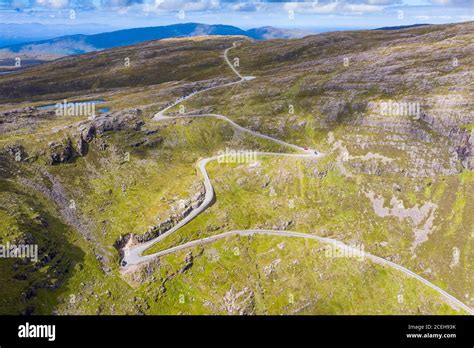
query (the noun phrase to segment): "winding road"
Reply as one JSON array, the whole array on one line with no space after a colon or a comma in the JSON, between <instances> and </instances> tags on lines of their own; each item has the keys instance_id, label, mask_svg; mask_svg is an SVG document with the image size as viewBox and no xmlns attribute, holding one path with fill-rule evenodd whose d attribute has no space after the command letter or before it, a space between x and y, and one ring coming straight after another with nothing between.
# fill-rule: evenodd
<instances>
[{"instance_id":1,"label":"winding road","mask_svg":"<svg viewBox=\"0 0 474 348\"><path fill-rule=\"evenodd\" d=\"M201 204L172 228L159 236L147 242L132 247L127 246L123 249L124 255L122 262L122 270L154 259L159 257L197 246L212 243L218 240L238 235L242 236L263 235L309 239L330 245L340 250L351 252L368 259L377 264L395 269L410 277L415 279L432 289L442 296L451 307L457 310L461 309L474 316L474 310L453 296L421 276L398 264L355 248L336 240L305 233L282 230L235 230L196 240L148 255L142 255L143 252L178 230L196 217L211 205L214 195L214 190L205 166L210 162L226 156L222 155L200 160L197 165L203 177L205 189L205 198ZM287 153L255 152L259 156L279 156L315 160L320 158L324 155L312 149L303 148L243 127L223 115L215 114L204 114L172 116L164 116L166 111L197 94L214 89L230 86L250 80L255 77L244 77L237 71L228 59L228 53L230 49L237 47L237 41L224 51L224 59L231 69L240 79L237 81L207 88L190 94L177 100L154 115L153 120L160 121L182 118L211 117L219 119L229 123L236 129L260 138L272 141L297 152L298 153Z\"/></svg>"}]
</instances>

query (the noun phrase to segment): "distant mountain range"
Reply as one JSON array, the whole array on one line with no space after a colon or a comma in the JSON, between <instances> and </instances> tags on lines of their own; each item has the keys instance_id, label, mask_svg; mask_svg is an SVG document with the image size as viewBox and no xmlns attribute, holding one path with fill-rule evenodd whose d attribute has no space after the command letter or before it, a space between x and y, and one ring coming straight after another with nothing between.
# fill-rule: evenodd
<instances>
[{"instance_id":1,"label":"distant mountain range","mask_svg":"<svg viewBox=\"0 0 474 348\"><path fill-rule=\"evenodd\" d=\"M427 26L431 24L412 24L414 25L397 26L387 27L383 27L375 29L373 30L400 30L414 28L423 26Z\"/></svg>"},{"instance_id":2,"label":"distant mountain range","mask_svg":"<svg viewBox=\"0 0 474 348\"><path fill-rule=\"evenodd\" d=\"M301 38L316 33L293 29L284 29L267 26L246 30L231 25L211 25L196 23L187 23L162 26L125 29L107 32L99 32L102 30L106 31L109 27L92 24L86 24L71 26L61 25L56 28L36 23L14 24L0 24L0 72L16 70L15 63L16 58L20 56L22 63L22 68L66 56L80 54L141 43L146 41L177 37L188 37L208 35L219 35L223 36L234 35L246 36L257 40ZM404 26L379 28L374 30L399 30L423 26L429 24L416 24ZM66 32L77 33L78 31L82 34L73 34L50 38L55 33ZM35 37L43 37L36 41Z\"/></svg>"},{"instance_id":3,"label":"distant mountain range","mask_svg":"<svg viewBox=\"0 0 474 348\"><path fill-rule=\"evenodd\" d=\"M103 24L87 23L71 25L61 24L44 24L32 22L33 23L0 23L0 47L28 42L44 40L55 38L60 36L77 34L79 33L89 35L115 30L116 28Z\"/></svg>"},{"instance_id":4,"label":"distant mountain range","mask_svg":"<svg viewBox=\"0 0 474 348\"><path fill-rule=\"evenodd\" d=\"M257 40L298 38L311 34L311 33L290 29L283 29L271 27L264 27L247 30L243 30L235 26L223 25L210 25L195 23L187 23L164 26L150 27L127 29L90 35L79 34L63 36L51 39L3 46L0 50L0 54L4 55L9 53L20 54L29 54L55 56L59 57L96 51L116 47L131 45L147 41L175 37L188 37L204 35L243 35Z\"/></svg>"}]
</instances>

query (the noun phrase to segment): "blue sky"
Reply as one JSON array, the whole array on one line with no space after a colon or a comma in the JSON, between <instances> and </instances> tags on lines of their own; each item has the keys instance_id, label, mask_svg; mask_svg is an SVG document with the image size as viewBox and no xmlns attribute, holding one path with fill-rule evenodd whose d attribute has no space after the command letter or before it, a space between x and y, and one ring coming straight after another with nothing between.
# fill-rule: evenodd
<instances>
[{"instance_id":1,"label":"blue sky","mask_svg":"<svg viewBox=\"0 0 474 348\"><path fill-rule=\"evenodd\" d=\"M97 23L115 28L124 28L163 25L184 22L195 22L213 24L229 24L245 28L258 27L268 25L280 27L310 29L314 31L323 31L331 29L368 28L387 26L406 25L416 23L450 23L474 20L474 0L309 0L290 2L279 0L253 1L227 0L65 0L0 0L0 23L16 23L71 24Z\"/></svg>"}]
</instances>

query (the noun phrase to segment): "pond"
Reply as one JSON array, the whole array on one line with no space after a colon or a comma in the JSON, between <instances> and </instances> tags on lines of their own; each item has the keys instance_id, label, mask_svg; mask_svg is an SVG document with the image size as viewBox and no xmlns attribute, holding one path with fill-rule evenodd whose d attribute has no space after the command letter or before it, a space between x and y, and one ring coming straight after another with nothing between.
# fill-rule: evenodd
<instances>
[{"instance_id":1,"label":"pond","mask_svg":"<svg viewBox=\"0 0 474 348\"><path fill-rule=\"evenodd\" d=\"M90 103L97 104L106 102L107 101L102 99L98 99L96 100L87 100L79 101L67 102L67 104L72 103L70 104L83 103ZM36 107L36 109L41 110L46 110L55 108L57 104L59 104L64 105L64 101L62 101L57 103L44 105ZM100 112L106 112L110 111L110 108L103 108L98 111ZM105 111L100 111L102 110L107 110Z\"/></svg>"}]
</instances>

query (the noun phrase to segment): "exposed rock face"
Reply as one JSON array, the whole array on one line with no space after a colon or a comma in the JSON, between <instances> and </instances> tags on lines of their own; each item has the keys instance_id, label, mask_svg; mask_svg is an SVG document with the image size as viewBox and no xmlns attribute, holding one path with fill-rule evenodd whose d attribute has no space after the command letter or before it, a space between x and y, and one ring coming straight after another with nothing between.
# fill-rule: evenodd
<instances>
[{"instance_id":1,"label":"exposed rock face","mask_svg":"<svg viewBox=\"0 0 474 348\"><path fill-rule=\"evenodd\" d=\"M132 109L101 115L91 120L80 123L77 127L76 133L71 136L76 139L74 146L70 137L65 138L62 142L49 142L49 155L48 164L53 165L70 162L76 157L82 157L88 154L89 143L93 141L95 137L100 136L104 133L110 131L115 131L128 129L133 130L139 130L144 123L140 116L142 112L138 109ZM146 145L152 146L163 141L159 136L157 139L149 140L145 140ZM107 147L105 142L101 141L98 147L104 151Z\"/></svg>"},{"instance_id":2,"label":"exposed rock face","mask_svg":"<svg viewBox=\"0 0 474 348\"><path fill-rule=\"evenodd\" d=\"M277 259L273 261L268 265L263 268L263 272L265 276L266 277L268 278L275 270L281 262L283 260L279 259Z\"/></svg>"},{"instance_id":3,"label":"exposed rock face","mask_svg":"<svg viewBox=\"0 0 474 348\"><path fill-rule=\"evenodd\" d=\"M49 161L49 165L54 165L71 161L74 157L75 151L72 145L72 142L70 138L66 138L62 143L52 142L48 144L50 148Z\"/></svg>"},{"instance_id":4,"label":"exposed rock face","mask_svg":"<svg viewBox=\"0 0 474 348\"><path fill-rule=\"evenodd\" d=\"M84 124L79 126L78 129L79 130L81 139L88 143L92 141L93 140L96 133L96 130L94 124L90 123L86 124Z\"/></svg>"},{"instance_id":5,"label":"exposed rock face","mask_svg":"<svg viewBox=\"0 0 474 348\"><path fill-rule=\"evenodd\" d=\"M255 310L255 298L254 293L250 288L246 287L239 291L236 291L233 285L232 285L229 291L228 290L223 298L223 303L222 307L228 314L235 315L250 315L254 314Z\"/></svg>"},{"instance_id":6,"label":"exposed rock face","mask_svg":"<svg viewBox=\"0 0 474 348\"><path fill-rule=\"evenodd\" d=\"M139 147L143 146L148 147L153 147L163 142L163 138L159 136L151 139L147 137L138 141L131 143L130 146L135 147Z\"/></svg>"},{"instance_id":7,"label":"exposed rock face","mask_svg":"<svg viewBox=\"0 0 474 348\"><path fill-rule=\"evenodd\" d=\"M462 166L465 168L473 170L474 168L474 131L470 132L464 129L461 133L460 140L455 148L457 154Z\"/></svg>"},{"instance_id":8,"label":"exposed rock face","mask_svg":"<svg viewBox=\"0 0 474 348\"><path fill-rule=\"evenodd\" d=\"M82 157L86 155L88 151L88 143L80 136L77 142L77 154Z\"/></svg>"},{"instance_id":9,"label":"exposed rock face","mask_svg":"<svg viewBox=\"0 0 474 348\"><path fill-rule=\"evenodd\" d=\"M18 144L9 144L5 146L5 150L8 154L9 155L13 157L16 162L20 162L26 159L28 156L24 150L23 146L22 146Z\"/></svg>"},{"instance_id":10,"label":"exposed rock face","mask_svg":"<svg viewBox=\"0 0 474 348\"><path fill-rule=\"evenodd\" d=\"M186 256L185 261L185 265L180 269L179 273L183 273L185 272L192 267L194 262L194 258L192 252L189 252Z\"/></svg>"},{"instance_id":11,"label":"exposed rock face","mask_svg":"<svg viewBox=\"0 0 474 348\"><path fill-rule=\"evenodd\" d=\"M151 147L153 147L162 143L163 142L163 138L161 137L157 137L153 139L147 138L145 139L144 146Z\"/></svg>"},{"instance_id":12,"label":"exposed rock face","mask_svg":"<svg viewBox=\"0 0 474 348\"><path fill-rule=\"evenodd\" d=\"M160 259L156 258L148 262L137 265L136 267L125 274L123 274L125 280L132 285L142 284L146 282L151 280L155 280L154 274L156 273L161 265ZM170 279L174 278L175 274L172 274L161 280L162 282L160 292L166 292L166 284Z\"/></svg>"},{"instance_id":13,"label":"exposed rock face","mask_svg":"<svg viewBox=\"0 0 474 348\"><path fill-rule=\"evenodd\" d=\"M472 131L462 128L459 121L455 118L446 117L445 119L440 119L432 116L426 113L421 113L421 119L429 125L433 130L446 137L453 147L458 159L463 167L467 169L474 169L474 131ZM464 123L474 122L474 116L464 115L461 118Z\"/></svg>"},{"instance_id":14,"label":"exposed rock face","mask_svg":"<svg viewBox=\"0 0 474 348\"><path fill-rule=\"evenodd\" d=\"M114 243L114 247L119 250L121 257L123 257L123 252L121 251L120 250L124 248L130 239L130 238L134 238L132 234L126 234L128 235L123 235L118 238Z\"/></svg>"},{"instance_id":15,"label":"exposed rock face","mask_svg":"<svg viewBox=\"0 0 474 348\"><path fill-rule=\"evenodd\" d=\"M418 204L410 208L405 208L403 201L399 200L393 195L388 208L384 206L385 199L382 197L377 197L374 191L364 192L366 196L371 202L375 213L381 217L396 217L400 220L406 219L412 224L415 239L412 245L412 250L416 249L417 246L427 241L433 228L436 211L438 207L435 203L429 201L420 207Z\"/></svg>"},{"instance_id":16,"label":"exposed rock face","mask_svg":"<svg viewBox=\"0 0 474 348\"><path fill-rule=\"evenodd\" d=\"M134 236L136 242L141 243L148 241L159 236L170 229L177 223L181 220L174 215L173 215L168 218L159 224L154 226L150 226L145 234L137 236Z\"/></svg>"},{"instance_id":17,"label":"exposed rock face","mask_svg":"<svg viewBox=\"0 0 474 348\"><path fill-rule=\"evenodd\" d=\"M142 235L134 236L134 242L142 243L148 241L157 237L169 230L188 215L195 209L204 201L205 195L204 189L195 194L191 200L180 202L179 207L178 206L179 211L173 214L158 225L152 226L148 228L147 232Z\"/></svg>"},{"instance_id":18,"label":"exposed rock face","mask_svg":"<svg viewBox=\"0 0 474 348\"><path fill-rule=\"evenodd\" d=\"M44 110L38 109L34 107L26 107L24 108L18 108L0 112L0 134L15 132L22 129L30 129L34 128L37 124L43 120L51 119L55 117L55 114L54 110Z\"/></svg>"},{"instance_id":19,"label":"exposed rock face","mask_svg":"<svg viewBox=\"0 0 474 348\"><path fill-rule=\"evenodd\" d=\"M91 121L88 134L91 134L93 128L99 135L108 131L127 130L140 130L144 122L140 116L142 112L140 109L130 109L107 114L100 115Z\"/></svg>"},{"instance_id":20,"label":"exposed rock face","mask_svg":"<svg viewBox=\"0 0 474 348\"><path fill-rule=\"evenodd\" d=\"M153 239L159 236L169 230L188 215L202 203L205 197L205 193L202 187L190 200L180 201L177 207L173 208L172 211L177 211L172 214L166 219L157 225L149 226L148 230L143 235L135 235L129 234L120 236L114 243L115 248L122 254L121 248L122 250L132 237L131 244L143 243ZM185 261L192 264L192 255Z\"/></svg>"}]
</instances>

